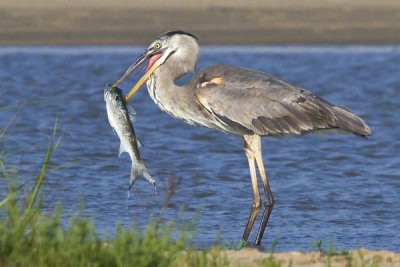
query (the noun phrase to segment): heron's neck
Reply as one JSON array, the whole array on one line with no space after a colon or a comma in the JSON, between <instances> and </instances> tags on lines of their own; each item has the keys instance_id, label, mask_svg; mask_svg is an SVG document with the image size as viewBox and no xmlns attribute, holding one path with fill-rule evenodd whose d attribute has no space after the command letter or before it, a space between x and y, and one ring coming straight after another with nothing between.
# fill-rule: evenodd
<instances>
[{"instance_id":1,"label":"heron's neck","mask_svg":"<svg viewBox=\"0 0 400 267\"><path fill-rule=\"evenodd\" d=\"M179 119L184 120L190 124L201 124L206 126L204 115L200 110L195 95L195 90L188 85L179 86L175 84L175 80L183 75L185 73L174 73L169 69L163 66L154 72L154 74L147 81L147 87L150 96L153 100L160 108L162 110Z\"/></svg>"},{"instance_id":2,"label":"heron's neck","mask_svg":"<svg viewBox=\"0 0 400 267\"><path fill-rule=\"evenodd\" d=\"M168 67L166 67L163 65L157 69L154 73L147 81L147 85L149 93L151 97L157 105L166 101L161 101L164 99L169 100L170 98L174 98L173 92L180 92L183 88L174 84L177 77L176 73Z\"/></svg>"}]
</instances>

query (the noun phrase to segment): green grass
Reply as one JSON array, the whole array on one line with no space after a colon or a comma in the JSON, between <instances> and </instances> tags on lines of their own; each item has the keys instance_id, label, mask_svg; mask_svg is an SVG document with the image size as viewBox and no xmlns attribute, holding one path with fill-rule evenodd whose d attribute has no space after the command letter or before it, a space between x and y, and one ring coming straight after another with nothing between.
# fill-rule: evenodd
<instances>
[{"instance_id":1,"label":"green grass","mask_svg":"<svg viewBox=\"0 0 400 267\"><path fill-rule=\"evenodd\" d=\"M9 200L7 207L7 217L0 221L0 266L171 266L176 265L180 266L184 263L191 263L187 266L223 266L223 256L215 250L192 251L188 245L187 236L183 230L181 236L173 241L171 237L171 232L174 227L174 224L165 224L161 227L157 227L153 224L149 223L144 233L140 233L134 224L128 230L119 225L116 228L115 235L111 238L104 237L100 238L96 232L93 224L86 219L81 219L77 217L71 219L68 226L64 226L60 220L62 210L59 206L51 215L43 215L36 209L25 214L16 204L13 200Z\"/></svg>"},{"instance_id":2,"label":"green grass","mask_svg":"<svg viewBox=\"0 0 400 267\"><path fill-rule=\"evenodd\" d=\"M365 260L361 251L354 251L352 252L348 250L339 249L335 248L332 241L329 242L327 249L323 249L323 240L313 241L312 245L312 249L320 253L322 258L323 258L324 266L328 267L332 266L332 265L336 258L344 258L346 261L346 267L378 267L378 264L373 260Z\"/></svg>"},{"instance_id":3,"label":"green grass","mask_svg":"<svg viewBox=\"0 0 400 267\"><path fill-rule=\"evenodd\" d=\"M8 184L7 191L0 200L0 266L133 266L137 267L150 266L242 266L240 262L231 262L227 259L224 249L218 246L218 242L208 249L199 250L197 246L191 242L195 224L183 222L180 226L172 222L166 222L162 221L162 215L168 205L164 205L160 212L161 216L149 222L144 232L139 231L134 222L129 229L116 224L114 236L108 236L106 232L100 236L97 232L93 222L85 216L83 210L77 215L70 217L69 223L65 223L60 217L66 218L62 208L59 204L52 210L43 212L42 206L45 199L44 189L49 175L49 163L61 140L57 135L57 120L56 120L51 140L44 155L40 172L32 179L18 184L17 167L7 167L3 160L4 151L0 151L0 179L5 179ZM347 262L346 266L378 266L375 262L365 261L361 253L357 254L336 250L331 243L326 251L322 248L322 241L317 241L312 246L323 255L325 266L331 266L334 257L341 256L346 257ZM252 266L276 267L283 266L292 266L291 261L284 265L274 257L274 251L277 241L276 239L267 258ZM166 204L170 201L175 189L174 180L170 177L166 194ZM6 133L9 123L0 130L0 139ZM178 238L172 238L172 232L179 233Z\"/></svg>"},{"instance_id":4,"label":"green grass","mask_svg":"<svg viewBox=\"0 0 400 267\"><path fill-rule=\"evenodd\" d=\"M191 243L192 225L177 225L172 222L163 222L158 218L155 223L149 222L144 232L140 232L134 223L128 229L116 224L115 234L110 238L105 232L100 238L92 221L84 216L84 212L70 218L69 223L62 222L63 209L59 204L54 210L43 212L44 190L49 173L49 163L60 142L61 138L57 137L57 119L56 121L51 141L44 156L40 172L34 179L34 184L29 188L30 181L18 185L17 172L15 166L8 169L0 157L0 167L2 179L6 180L8 184L8 191L0 202L0 266L138 266L226 266L227 262L221 250L215 247L199 251ZM172 231L179 233L179 237L172 240ZM5 127L1 133L5 133ZM0 155L4 155L1 150Z\"/></svg>"},{"instance_id":5,"label":"green grass","mask_svg":"<svg viewBox=\"0 0 400 267\"><path fill-rule=\"evenodd\" d=\"M329 242L327 250L324 250L323 247L323 241L321 240L316 240L318 241L314 241L311 245L312 249L316 251L321 253L322 255L329 256L342 256L349 255L349 251L347 250L339 249L335 248L332 241Z\"/></svg>"}]
</instances>

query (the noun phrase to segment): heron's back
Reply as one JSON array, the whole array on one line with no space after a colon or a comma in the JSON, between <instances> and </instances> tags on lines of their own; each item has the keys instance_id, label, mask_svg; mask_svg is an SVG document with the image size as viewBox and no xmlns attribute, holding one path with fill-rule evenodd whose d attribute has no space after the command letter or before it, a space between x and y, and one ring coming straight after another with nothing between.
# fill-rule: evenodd
<instances>
[{"instance_id":1,"label":"heron's back","mask_svg":"<svg viewBox=\"0 0 400 267\"><path fill-rule=\"evenodd\" d=\"M195 93L198 103L217 121L224 125L224 132L228 128L234 134L248 134L253 133L261 136L266 135L303 134L319 130L330 129L336 129L362 136L367 136L371 133L370 129L361 118L357 116L347 109L342 107L336 106L308 91L285 82L268 74L252 70L226 65L213 65L202 70L190 81L190 86L195 88Z\"/></svg>"}]
</instances>

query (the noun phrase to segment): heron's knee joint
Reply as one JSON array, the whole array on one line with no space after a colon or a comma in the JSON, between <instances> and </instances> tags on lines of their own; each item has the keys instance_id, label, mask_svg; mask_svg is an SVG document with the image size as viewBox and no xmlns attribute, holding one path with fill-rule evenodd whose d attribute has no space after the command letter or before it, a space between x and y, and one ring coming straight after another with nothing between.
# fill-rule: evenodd
<instances>
[{"instance_id":1,"label":"heron's knee joint","mask_svg":"<svg viewBox=\"0 0 400 267\"><path fill-rule=\"evenodd\" d=\"M256 198L258 199L253 199L252 204L252 208L260 208L261 204L261 198Z\"/></svg>"},{"instance_id":2,"label":"heron's knee joint","mask_svg":"<svg viewBox=\"0 0 400 267\"><path fill-rule=\"evenodd\" d=\"M275 198L266 198L264 201L264 206L265 208L269 207L273 207L275 202L274 199Z\"/></svg>"}]
</instances>

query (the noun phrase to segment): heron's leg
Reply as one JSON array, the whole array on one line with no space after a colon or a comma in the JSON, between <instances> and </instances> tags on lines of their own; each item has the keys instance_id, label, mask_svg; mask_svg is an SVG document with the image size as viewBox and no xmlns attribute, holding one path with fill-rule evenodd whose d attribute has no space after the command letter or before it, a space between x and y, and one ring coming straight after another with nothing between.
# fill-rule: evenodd
<instances>
[{"instance_id":1,"label":"heron's leg","mask_svg":"<svg viewBox=\"0 0 400 267\"><path fill-rule=\"evenodd\" d=\"M257 233L255 244L258 245L260 244L266 227L268 222L269 217L272 211L274 204L274 199L269 184L266 174L262 158L261 144L260 149L255 157L260 174L263 183L264 193L265 193L264 210L262 218L259 229Z\"/></svg>"},{"instance_id":2,"label":"heron's leg","mask_svg":"<svg viewBox=\"0 0 400 267\"><path fill-rule=\"evenodd\" d=\"M247 242L250 233L253 227L256 218L259 212L260 208L261 200L258 186L255 162L254 154L251 148L251 142L247 142L246 138L242 138L246 154L248 160L251 178L252 184L253 195L253 199L251 208L251 212L244 232L243 234L242 241Z\"/></svg>"}]
</instances>

